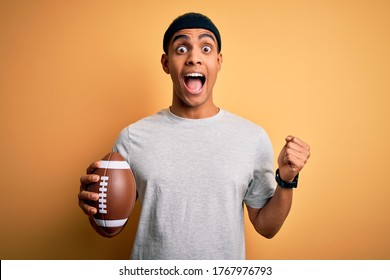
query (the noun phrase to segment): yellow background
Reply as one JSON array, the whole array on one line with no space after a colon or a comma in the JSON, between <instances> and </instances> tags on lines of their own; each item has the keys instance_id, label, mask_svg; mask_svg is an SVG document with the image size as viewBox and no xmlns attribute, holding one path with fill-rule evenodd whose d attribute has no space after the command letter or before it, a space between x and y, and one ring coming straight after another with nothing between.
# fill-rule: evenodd
<instances>
[{"instance_id":1,"label":"yellow background","mask_svg":"<svg viewBox=\"0 0 390 280\"><path fill-rule=\"evenodd\" d=\"M99 159L110 150L120 130L128 124L171 105L171 79L161 70L162 36L169 23L177 16L189 11L201 12L209 16L221 30L224 61L214 93L217 105L263 126L273 142L276 158L287 134L297 135L311 145L313 155L301 175L299 188L295 191L292 211L280 233L270 241L258 236L246 218L247 255L248 259L390 259L390 188L389 184L390 90L390 1L347 1L270 1L51 1L0 1L0 168L1 172L0 219L0 259L125 259L129 257L139 211L137 204L132 220L120 235L112 239L105 239L94 232L77 204L78 180L90 162Z\"/></svg>"}]
</instances>

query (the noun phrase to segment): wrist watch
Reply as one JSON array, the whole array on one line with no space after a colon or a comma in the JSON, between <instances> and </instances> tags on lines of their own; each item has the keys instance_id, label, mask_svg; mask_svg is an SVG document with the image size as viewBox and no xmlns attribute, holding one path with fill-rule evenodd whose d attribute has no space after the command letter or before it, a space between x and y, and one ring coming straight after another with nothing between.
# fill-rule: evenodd
<instances>
[{"instance_id":1,"label":"wrist watch","mask_svg":"<svg viewBox=\"0 0 390 280\"><path fill-rule=\"evenodd\" d=\"M298 180L298 178L299 172L296 176L292 182L286 182L282 180L280 176L279 169L277 169L276 172L275 179L279 186L283 188L297 188Z\"/></svg>"}]
</instances>

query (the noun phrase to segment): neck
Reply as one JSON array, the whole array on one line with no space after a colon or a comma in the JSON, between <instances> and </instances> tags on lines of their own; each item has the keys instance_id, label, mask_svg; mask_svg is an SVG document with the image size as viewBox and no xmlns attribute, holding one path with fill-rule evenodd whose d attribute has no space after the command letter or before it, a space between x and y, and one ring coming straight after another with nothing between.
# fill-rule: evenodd
<instances>
[{"instance_id":1,"label":"neck","mask_svg":"<svg viewBox=\"0 0 390 280\"><path fill-rule=\"evenodd\" d=\"M219 108L213 104L213 106L208 106L207 108L189 107L185 108L172 105L170 108L170 111L177 116L184 118L193 119L197 119L208 118L218 114L219 110Z\"/></svg>"}]
</instances>

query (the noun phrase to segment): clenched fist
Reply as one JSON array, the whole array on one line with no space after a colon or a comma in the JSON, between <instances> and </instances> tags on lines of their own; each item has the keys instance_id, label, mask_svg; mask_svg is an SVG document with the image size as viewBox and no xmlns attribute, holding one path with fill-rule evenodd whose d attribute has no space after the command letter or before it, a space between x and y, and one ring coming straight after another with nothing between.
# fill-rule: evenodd
<instances>
[{"instance_id":1,"label":"clenched fist","mask_svg":"<svg viewBox=\"0 0 390 280\"><path fill-rule=\"evenodd\" d=\"M286 137L286 143L283 147L279 155L278 160L279 169L280 177L283 181L288 182L292 182L294 179L302 169L306 163L310 156L310 146L298 138L290 135Z\"/></svg>"}]
</instances>

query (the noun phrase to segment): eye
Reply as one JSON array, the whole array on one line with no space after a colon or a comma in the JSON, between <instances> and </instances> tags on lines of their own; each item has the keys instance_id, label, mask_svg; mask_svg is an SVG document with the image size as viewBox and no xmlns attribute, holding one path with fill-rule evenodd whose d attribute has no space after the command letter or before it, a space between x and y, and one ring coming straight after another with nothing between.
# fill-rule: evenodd
<instances>
[{"instance_id":1,"label":"eye","mask_svg":"<svg viewBox=\"0 0 390 280\"><path fill-rule=\"evenodd\" d=\"M183 54L188 52L188 49L184 46L179 46L176 50L177 53L179 54Z\"/></svg>"},{"instance_id":2,"label":"eye","mask_svg":"<svg viewBox=\"0 0 390 280\"><path fill-rule=\"evenodd\" d=\"M210 46L206 45L207 46L203 46L202 49L203 52L207 53L211 52L212 48Z\"/></svg>"}]
</instances>

